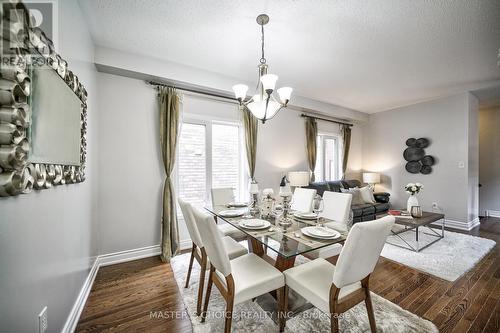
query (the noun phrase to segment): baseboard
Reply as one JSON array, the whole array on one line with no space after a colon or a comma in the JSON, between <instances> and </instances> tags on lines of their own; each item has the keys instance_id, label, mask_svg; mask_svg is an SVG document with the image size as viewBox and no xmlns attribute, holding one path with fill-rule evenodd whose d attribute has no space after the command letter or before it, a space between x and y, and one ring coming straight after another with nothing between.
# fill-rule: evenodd
<instances>
[{"instance_id":1,"label":"baseboard","mask_svg":"<svg viewBox=\"0 0 500 333\"><path fill-rule=\"evenodd\" d=\"M186 239L188 240L181 240L180 243L180 249L182 250L191 249L192 247L192 243L191 239Z\"/></svg>"},{"instance_id":2,"label":"baseboard","mask_svg":"<svg viewBox=\"0 0 500 333\"><path fill-rule=\"evenodd\" d=\"M117 252L98 256L95 260L89 273L69 314L65 324L61 332L64 333L72 333L75 331L78 321L83 310L99 268L110 265L154 256L161 254L161 249L160 245L155 245L141 248Z\"/></svg>"},{"instance_id":3,"label":"baseboard","mask_svg":"<svg viewBox=\"0 0 500 333\"><path fill-rule=\"evenodd\" d=\"M155 256L161 254L161 249L160 245L151 246L135 249L122 251L103 255L99 256L100 261L99 266L102 267L119 263Z\"/></svg>"},{"instance_id":4,"label":"baseboard","mask_svg":"<svg viewBox=\"0 0 500 333\"><path fill-rule=\"evenodd\" d=\"M492 210L486 210L486 215L487 217L491 217L500 218L500 211Z\"/></svg>"},{"instance_id":5,"label":"baseboard","mask_svg":"<svg viewBox=\"0 0 500 333\"><path fill-rule=\"evenodd\" d=\"M479 217L476 218L468 222L458 221L457 220L445 219L445 227L455 229L466 231L468 231L480 225L480 222ZM439 220L441 221L434 222L431 224L437 226L441 226L443 221Z\"/></svg>"},{"instance_id":6,"label":"baseboard","mask_svg":"<svg viewBox=\"0 0 500 333\"><path fill-rule=\"evenodd\" d=\"M94 262L88 275L84 283L72 308L64 326L61 332L64 333L71 333L75 331L78 321L83 310L99 268L99 256L94 261Z\"/></svg>"}]
</instances>

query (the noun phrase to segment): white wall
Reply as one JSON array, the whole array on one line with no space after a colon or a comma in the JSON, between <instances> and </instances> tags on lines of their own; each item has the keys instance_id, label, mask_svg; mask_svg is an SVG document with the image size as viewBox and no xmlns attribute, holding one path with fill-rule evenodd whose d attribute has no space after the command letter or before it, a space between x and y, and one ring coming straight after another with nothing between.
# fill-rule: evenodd
<instances>
[{"instance_id":1,"label":"white wall","mask_svg":"<svg viewBox=\"0 0 500 333\"><path fill-rule=\"evenodd\" d=\"M482 186L479 191L480 193L479 211L481 215L486 215L487 210L492 215L500 217L500 155L499 151L500 143L500 107L484 109L479 110L479 122L480 126L479 139L479 162L479 176Z\"/></svg>"},{"instance_id":2,"label":"white wall","mask_svg":"<svg viewBox=\"0 0 500 333\"><path fill-rule=\"evenodd\" d=\"M468 93L458 95L413 105L371 115L363 136L363 168L367 171L376 171L382 173L382 184L377 185L377 190L385 190L391 193L391 204L397 208L405 208L408 195L404 191L404 185L409 182L421 182L425 187L419 196L419 201L425 210L432 210L432 203L436 202L445 214L450 224L459 227L468 228L476 223L477 212L473 206L469 207L469 197L474 198L473 185L477 160L474 149L477 131L474 127L477 119L477 101L474 96ZM435 157L437 162L430 175L412 174L406 172L403 154L406 139L412 137L425 137L431 140L430 146L426 149L426 153ZM461 162L465 165L462 169L458 166Z\"/></svg>"},{"instance_id":3,"label":"white wall","mask_svg":"<svg viewBox=\"0 0 500 333\"><path fill-rule=\"evenodd\" d=\"M97 181L96 159L97 129L97 94L95 78L96 74L93 62L93 45L82 17L79 6L76 2L64 0L59 2L59 38L58 51L84 84L89 94L88 109L88 155L87 180L83 183L57 187L11 198L0 198L0 332L38 332L38 315L44 306L48 305L48 322L49 332L60 332L68 315L89 272L90 267L98 253L98 233L96 216L92 214L97 203L95 188Z\"/></svg>"},{"instance_id":4,"label":"white wall","mask_svg":"<svg viewBox=\"0 0 500 333\"><path fill-rule=\"evenodd\" d=\"M100 197L99 216L101 235L101 254L159 244L160 240L161 193L164 176L160 158L158 124L158 110L155 90L142 81L109 74L98 73L98 86L100 94L99 107L99 129L101 138L99 147ZM270 187L277 189L282 175L290 170L307 170L304 119L300 117L300 112L292 110L282 110L275 118L263 125L259 125L256 177L261 188ZM211 119L239 121L239 115L235 104L184 94L184 117L204 117ZM358 175L361 165L361 127L356 125L353 130L350 162L351 174ZM321 131L338 132L338 125L320 122L319 127ZM181 221L180 230L181 241L190 239L186 229Z\"/></svg>"}]
</instances>

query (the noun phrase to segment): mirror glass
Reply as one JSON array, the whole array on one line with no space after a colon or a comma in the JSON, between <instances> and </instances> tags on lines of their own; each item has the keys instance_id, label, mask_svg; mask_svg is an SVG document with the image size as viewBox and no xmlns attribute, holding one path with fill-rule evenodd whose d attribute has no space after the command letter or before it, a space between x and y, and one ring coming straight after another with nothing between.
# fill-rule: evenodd
<instances>
[{"instance_id":1,"label":"mirror glass","mask_svg":"<svg viewBox=\"0 0 500 333\"><path fill-rule=\"evenodd\" d=\"M31 70L32 76L32 94L30 100L32 115L32 120L29 132L31 147L28 159L30 163L41 163L71 165L80 166L80 126L81 102L77 96L60 76L51 67L44 66L33 66Z\"/></svg>"}]
</instances>

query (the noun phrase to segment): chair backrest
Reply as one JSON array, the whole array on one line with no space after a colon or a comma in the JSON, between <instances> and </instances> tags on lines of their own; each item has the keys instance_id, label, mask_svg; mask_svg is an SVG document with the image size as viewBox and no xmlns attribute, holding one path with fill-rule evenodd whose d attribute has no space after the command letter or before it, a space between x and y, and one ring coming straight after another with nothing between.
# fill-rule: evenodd
<instances>
[{"instance_id":1,"label":"chair backrest","mask_svg":"<svg viewBox=\"0 0 500 333\"><path fill-rule=\"evenodd\" d=\"M212 204L214 206L226 205L231 202L235 201L234 189L232 188L212 188L211 190Z\"/></svg>"},{"instance_id":2,"label":"chair backrest","mask_svg":"<svg viewBox=\"0 0 500 333\"><path fill-rule=\"evenodd\" d=\"M213 216L193 206L193 214L204 245L205 250L210 261L215 268L225 276L228 276L231 272L231 267L228 254L223 244L221 235L213 218Z\"/></svg>"},{"instance_id":3,"label":"chair backrest","mask_svg":"<svg viewBox=\"0 0 500 333\"><path fill-rule=\"evenodd\" d=\"M193 216L193 208L191 204L180 198L178 198L178 202L180 207L190 236L192 241L197 247L201 248L203 247L203 243Z\"/></svg>"},{"instance_id":4,"label":"chair backrest","mask_svg":"<svg viewBox=\"0 0 500 333\"><path fill-rule=\"evenodd\" d=\"M349 233L338 260L333 276L333 282L337 288L341 288L347 285L360 281L372 273L378 260L387 237L395 221L394 216L387 216L377 220L354 224Z\"/></svg>"},{"instance_id":5,"label":"chair backrest","mask_svg":"<svg viewBox=\"0 0 500 333\"><path fill-rule=\"evenodd\" d=\"M292 199L291 209L301 212L312 212L312 207L313 201L316 194L316 189L299 188L295 188Z\"/></svg>"},{"instance_id":6,"label":"chair backrest","mask_svg":"<svg viewBox=\"0 0 500 333\"><path fill-rule=\"evenodd\" d=\"M337 192L325 191L323 194L323 211L318 216L322 217L347 224L349 218L351 207L352 198L352 194L348 193L341 193Z\"/></svg>"}]
</instances>

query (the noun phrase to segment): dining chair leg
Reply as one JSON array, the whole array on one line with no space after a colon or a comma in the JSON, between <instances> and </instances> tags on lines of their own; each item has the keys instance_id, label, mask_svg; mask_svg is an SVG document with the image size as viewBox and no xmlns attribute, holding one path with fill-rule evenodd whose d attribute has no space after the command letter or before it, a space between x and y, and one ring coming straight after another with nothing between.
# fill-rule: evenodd
<instances>
[{"instance_id":1,"label":"dining chair leg","mask_svg":"<svg viewBox=\"0 0 500 333\"><path fill-rule=\"evenodd\" d=\"M331 313L331 333L339 333L339 321L338 314L336 313Z\"/></svg>"},{"instance_id":2,"label":"dining chair leg","mask_svg":"<svg viewBox=\"0 0 500 333\"><path fill-rule=\"evenodd\" d=\"M204 284L205 280L206 267L207 261L207 257L203 247L201 250L202 254L202 259L200 267L200 273L199 282L198 293L197 308L196 313L197 315L201 315L201 310L203 295Z\"/></svg>"},{"instance_id":3,"label":"dining chair leg","mask_svg":"<svg viewBox=\"0 0 500 333\"><path fill-rule=\"evenodd\" d=\"M212 265L209 274L209 278L208 280L206 293L204 302L203 311L201 315L201 321L202 323L205 322L207 311L210 295L213 282L213 274L215 274L215 270Z\"/></svg>"},{"instance_id":4,"label":"dining chair leg","mask_svg":"<svg viewBox=\"0 0 500 333\"><path fill-rule=\"evenodd\" d=\"M371 298L370 292L368 288L365 288L365 295L366 293L365 302L367 311L370 325L370 329L372 333L376 333L376 326L374 314L374 311Z\"/></svg>"},{"instance_id":5,"label":"dining chair leg","mask_svg":"<svg viewBox=\"0 0 500 333\"><path fill-rule=\"evenodd\" d=\"M283 332L286 324L287 298L287 287L285 286L276 290L277 294L278 310L278 318L279 332Z\"/></svg>"},{"instance_id":6,"label":"dining chair leg","mask_svg":"<svg viewBox=\"0 0 500 333\"><path fill-rule=\"evenodd\" d=\"M376 326L373 307L369 287L369 281L370 275L369 275L361 281L361 284L364 290L365 294L365 303L368 315L370 326L370 328L371 332L375 333L376 331Z\"/></svg>"},{"instance_id":7,"label":"dining chair leg","mask_svg":"<svg viewBox=\"0 0 500 333\"><path fill-rule=\"evenodd\" d=\"M192 270L192 269L194 258L195 253L196 249L196 245L194 244L193 244L191 252L190 262L189 264L188 271L186 279L185 288L188 288L189 286L189 282Z\"/></svg>"},{"instance_id":8,"label":"dining chair leg","mask_svg":"<svg viewBox=\"0 0 500 333\"><path fill-rule=\"evenodd\" d=\"M232 318L233 309L234 301L234 296L229 296L231 297L228 297L226 306L225 321L224 331L225 333L229 333L231 332Z\"/></svg>"}]
</instances>

